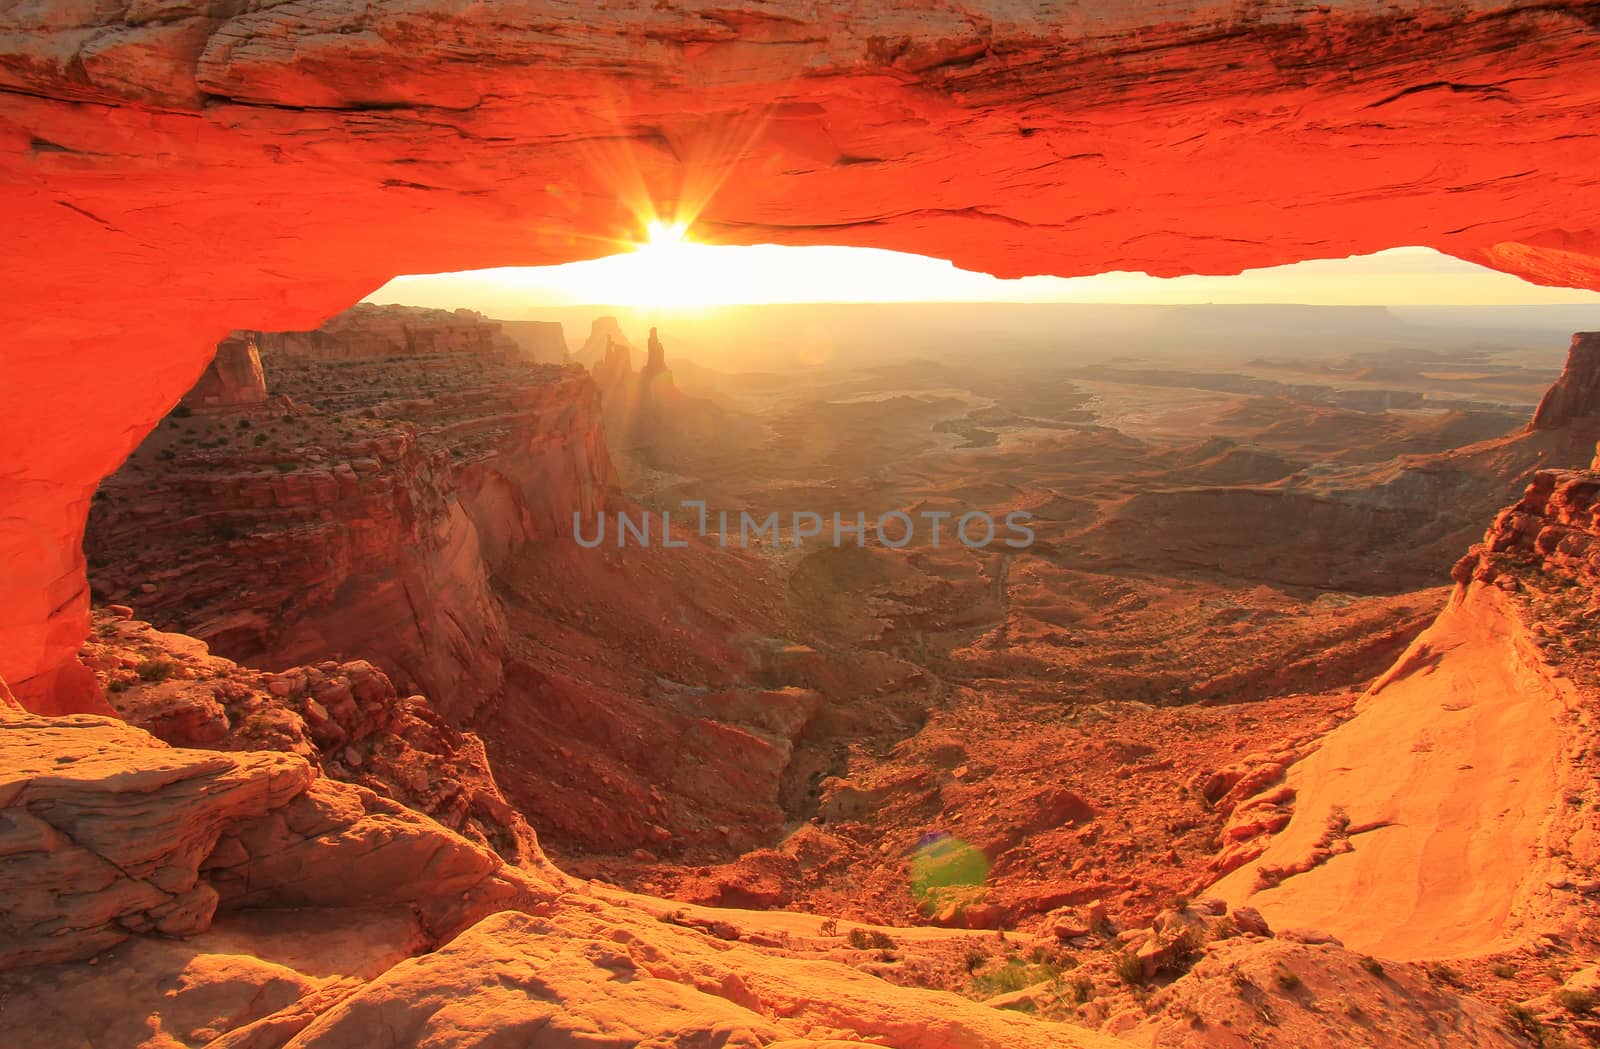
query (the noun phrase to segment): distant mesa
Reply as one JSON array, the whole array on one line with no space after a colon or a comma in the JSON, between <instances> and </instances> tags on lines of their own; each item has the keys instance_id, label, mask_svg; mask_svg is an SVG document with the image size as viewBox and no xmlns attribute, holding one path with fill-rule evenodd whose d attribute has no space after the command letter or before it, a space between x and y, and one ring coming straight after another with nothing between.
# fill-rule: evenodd
<instances>
[{"instance_id":1,"label":"distant mesa","mask_svg":"<svg viewBox=\"0 0 1600 1049\"><path fill-rule=\"evenodd\" d=\"M1547 430L1561 428L1579 419L1600 419L1600 332L1578 332L1573 335L1567 360L1561 376L1541 400L1530 426L1530 430Z\"/></svg>"},{"instance_id":2,"label":"distant mesa","mask_svg":"<svg viewBox=\"0 0 1600 1049\"><path fill-rule=\"evenodd\" d=\"M616 316L602 316L594 319L588 337L574 358L578 362L591 370L607 358L612 344L625 348L631 348L631 344L622 330Z\"/></svg>"},{"instance_id":3,"label":"distant mesa","mask_svg":"<svg viewBox=\"0 0 1600 1049\"><path fill-rule=\"evenodd\" d=\"M290 356L326 359L354 359L456 353L521 353L520 345L501 330L501 325L470 309L449 310L407 306L361 303L335 316L315 331L258 333L257 342L262 351Z\"/></svg>"},{"instance_id":4,"label":"distant mesa","mask_svg":"<svg viewBox=\"0 0 1600 1049\"><path fill-rule=\"evenodd\" d=\"M534 363L551 364L564 364L571 360L563 327L560 321L528 321L499 321L502 331L519 345L524 355Z\"/></svg>"}]
</instances>

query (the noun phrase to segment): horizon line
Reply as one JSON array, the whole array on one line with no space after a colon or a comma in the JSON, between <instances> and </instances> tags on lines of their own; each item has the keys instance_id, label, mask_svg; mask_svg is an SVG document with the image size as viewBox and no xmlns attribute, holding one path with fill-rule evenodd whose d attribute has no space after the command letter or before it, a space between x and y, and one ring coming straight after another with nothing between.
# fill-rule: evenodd
<instances>
[{"instance_id":1,"label":"horizon line","mask_svg":"<svg viewBox=\"0 0 1600 1049\"><path fill-rule=\"evenodd\" d=\"M526 310L565 310L598 309L676 313L697 313L730 308L763 308L787 306L879 306L902 305L929 306L1070 306L1093 307L1226 307L1239 308L1280 307L1323 309L1444 309L1455 310L1500 309L1538 310L1557 308L1582 307L1600 310L1600 302L1506 303L1449 303L1439 302L1393 303L1238 302L1085 302L1069 300L947 299L892 299L888 300L802 300L760 303L743 302L674 307L595 302L530 306ZM399 302L376 303L362 298L361 303L372 305L413 305ZM495 319L518 319L501 317Z\"/></svg>"}]
</instances>

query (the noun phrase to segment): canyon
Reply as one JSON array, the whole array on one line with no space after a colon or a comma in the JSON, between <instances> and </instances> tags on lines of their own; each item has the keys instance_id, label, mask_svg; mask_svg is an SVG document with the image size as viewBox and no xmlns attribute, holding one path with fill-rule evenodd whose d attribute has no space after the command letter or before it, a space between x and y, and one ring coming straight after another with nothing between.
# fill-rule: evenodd
<instances>
[{"instance_id":1,"label":"canyon","mask_svg":"<svg viewBox=\"0 0 1600 1049\"><path fill-rule=\"evenodd\" d=\"M312 329L395 274L594 258L636 241L646 223L665 214L726 243L852 244L922 252L992 273L1215 272L1417 243L1556 285L1594 286L1594 176L1586 145L1597 84L1590 4L1352 5L1322 14L1238 4L1057 6L1000 14L921 4L890 12L856 3L826 14L778 3L751 17L639 3L513 19L410 0L359 7L287 5L146 11L138 5L31 4L5 12L0 57L6 225L19 233L3 262L3 325L12 340L0 377L14 407L0 419L0 442L29 465L7 470L8 513L0 522L0 621L12 643L0 658L0 675L35 708L63 710L94 702L71 658L88 631L88 599L79 540L93 490L191 386L230 330Z\"/></svg>"},{"instance_id":2,"label":"canyon","mask_svg":"<svg viewBox=\"0 0 1600 1049\"><path fill-rule=\"evenodd\" d=\"M0 448L0 1017L8 1045L218 1049L535 1045L905 1046L1571 1045L1600 1043L1600 863L1593 756L1600 570L1600 336L1579 332L1559 375L1549 354L1462 338L1443 355L1351 346L1312 359L974 353L729 375L678 363L676 333L599 322L575 354L559 326L473 313L354 303L396 274L571 261L627 250L662 219L720 243L838 244L916 251L1000 276L1211 273L1418 244L1552 286L1600 288L1593 138L1600 16L1592 3L947 5L527 5L43 2L0 9L0 209L11 235L0 263ZM1028 512L1037 540L1019 553L932 543L581 548L573 516L676 509L686 497L716 509Z\"/></svg>"},{"instance_id":3,"label":"canyon","mask_svg":"<svg viewBox=\"0 0 1600 1049\"><path fill-rule=\"evenodd\" d=\"M653 370L634 371L611 321L591 366L541 364L482 316L360 305L312 333L234 333L194 389L102 488L87 529L95 626L80 658L126 727L113 745L300 761L316 778L239 812L172 818L211 828L167 905L140 899L68 944L14 917L59 953L30 953L0 987L31 1015L60 1009L61 980L89 1001L180 964L197 1016L230 1001L207 972L244 952L284 990L254 1011L198 1021L184 1044L337 1045L404 1005L402 1043L572 1023L633 1045L659 1030L746 1029L755 1044L834 1037L985 1044L1211 1044L1214 1033L1272 1044L1383 1044L1447 1027L1446 1044L1522 1044L1521 1021L1584 1037L1588 1020L1565 1009L1600 950L1583 915L1594 872L1581 741L1583 621L1553 618L1545 597L1590 577L1591 459L1600 431L1592 335L1577 335L1554 385L1514 357L1474 363L1482 393L1440 388L1426 358L1338 388L1379 407L1335 408L1309 378L1288 392L1219 365L1151 380L1077 364L914 362L788 377L694 375L691 391L660 395L670 332L651 332ZM718 507L1028 507L1040 542L1008 554L929 542L724 548L689 534L687 549L576 544L571 515L675 509L688 496ZM410 870L409 850L446 849L452 874L390 874L373 906L412 913L357 950L348 940L346 899L276 886L280 850L317 883L375 847L362 822L404 811L450 842L384 846L384 869ZM1256 538L1195 557L1161 529L1161 503L1200 493ZM985 858L983 875L924 897L916 887L932 841ZM477 998L486 963L505 975L556 967L544 1005ZM666 987L685 964L769 989L748 999ZM433 507L427 526L346 547L397 507ZM704 419L711 404L740 442L644 439ZM1480 553L1425 566L1472 519L1495 519ZM271 932L311 913L327 946L316 963ZM1392 510L1347 549L1328 539L1377 500ZM199 946L198 962L149 954L148 930ZM416 661L427 651L479 655L498 675ZM1241 366L1293 378L1338 369L1313 359ZM290 494L324 471L334 482L301 499L240 498L255 485ZM595 941L632 944L597 971L573 964ZM1324 507L1333 531L1305 530L1302 509L1272 510L1289 497ZM339 818L337 827L295 816L294 788ZM643 964L652 988L638 999L608 981ZM1252 552L1268 546L1309 574L1288 577ZM117 983L69 974L92 952ZM806 1008L772 1013L768 993ZM378 598L397 576L409 598ZM945 1034L912 1034L937 1015Z\"/></svg>"},{"instance_id":4,"label":"canyon","mask_svg":"<svg viewBox=\"0 0 1600 1049\"><path fill-rule=\"evenodd\" d=\"M584 550L572 541L574 522L628 506L613 481L598 387L580 367L535 363L484 317L360 305L311 333L239 333L223 345L256 348L265 399L218 406L194 404L220 381L210 374L97 494L87 536L92 586L101 602L131 605L159 627L195 636L223 656L275 671L334 658L374 660L402 691L428 695L448 722L481 730L516 806L554 841L594 848L681 848L775 833L793 741L816 710L820 697L778 668L762 683L744 673L758 640L782 634L758 565L699 543L686 550Z\"/></svg>"}]
</instances>

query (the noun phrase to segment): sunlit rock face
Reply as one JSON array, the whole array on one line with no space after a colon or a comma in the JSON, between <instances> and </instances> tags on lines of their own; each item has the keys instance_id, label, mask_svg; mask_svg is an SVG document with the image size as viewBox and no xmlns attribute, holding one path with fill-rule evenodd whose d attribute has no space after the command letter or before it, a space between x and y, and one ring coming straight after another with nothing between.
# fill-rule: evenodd
<instances>
[{"instance_id":1,"label":"sunlit rock face","mask_svg":"<svg viewBox=\"0 0 1600 1049\"><path fill-rule=\"evenodd\" d=\"M113 2L13 4L0 18L0 216L4 222L0 443L6 450L0 554L0 676L38 710L95 705L71 659L88 624L80 538L92 489L196 380L229 330L309 329L397 273L556 262L605 254L656 213L693 222L693 235L728 242L859 244L921 252L994 273L1214 272L1421 243L1549 283L1600 286L1600 210L1591 116L1600 91L1592 5L1421 2L1400 8L1367 0L1314 9L1284 4L1045 3L985 11L981 6L770 3L748 12L637 0L603 8L440 4L439 0L361 4L210 5L165 9Z\"/></svg>"},{"instance_id":2,"label":"sunlit rock face","mask_svg":"<svg viewBox=\"0 0 1600 1049\"><path fill-rule=\"evenodd\" d=\"M1579 420L1592 420L1600 416L1600 332L1580 332L1574 334L1564 370L1556 383L1541 401L1529 428L1537 430L1555 429Z\"/></svg>"},{"instance_id":3,"label":"sunlit rock face","mask_svg":"<svg viewBox=\"0 0 1600 1049\"><path fill-rule=\"evenodd\" d=\"M267 397L264 374L254 337L249 333L239 333L219 343L215 357L195 385L183 398L184 405L190 408L229 408L263 402Z\"/></svg>"},{"instance_id":4,"label":"sunlit rock face","mask_svg":"<svg viewBox=\"0 0 1600 1049\"><path fill-rule=\"evenodd\" d=\"M463 720L503 685L506 631L488 576L529 543L569 534L573 515L601 511L611 474L597 389L580 368L532 364L498 326L469 311L363 306L339 314L316 331L237 334L224 342L213 365L184 402L98 490L87 531L93 589L100 600L128 604L164 627L192 633L223 653L273 670L357 650L377 662L404 689L439 696L445 713ZM222 368L240 345L250 346L261 402L218 406Z\"/></svg>"}]
</instances>

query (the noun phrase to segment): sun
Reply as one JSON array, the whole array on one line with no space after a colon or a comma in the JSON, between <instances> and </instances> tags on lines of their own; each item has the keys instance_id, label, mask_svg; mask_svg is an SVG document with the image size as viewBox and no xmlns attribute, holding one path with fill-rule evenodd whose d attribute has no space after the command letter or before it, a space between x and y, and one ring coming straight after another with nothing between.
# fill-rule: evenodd
<instances>
[{"instance_id":1,"label":"sun","mask_svg":"<svg viewBox=\"0 0 1600 1049\"><path fill-rule=\"evenodd\" d=\"M699 308L715 301L720 285L713 272L714 249L691 241L687 224L656 219L645 223L645 239L636 245L631 253L618 257L611 274L610 300L638 306L665 309Z\"/></svg>"},{"instance_id":2,"label":"sun","mask_svg":"<svg viewBox=\"0 0 1600 1049\"><path fill-rule=\"evenodd\" d=\"M658 219L649 221L646 225L646 242L639 247L646 250L657 250L687 243L688 239L687 225L683 223L673 223Z\"/></svg>"}]
</instances>

